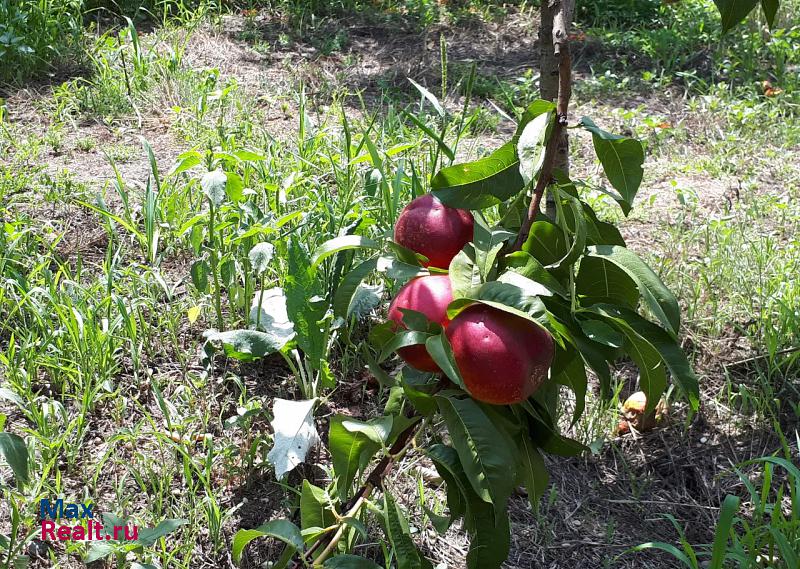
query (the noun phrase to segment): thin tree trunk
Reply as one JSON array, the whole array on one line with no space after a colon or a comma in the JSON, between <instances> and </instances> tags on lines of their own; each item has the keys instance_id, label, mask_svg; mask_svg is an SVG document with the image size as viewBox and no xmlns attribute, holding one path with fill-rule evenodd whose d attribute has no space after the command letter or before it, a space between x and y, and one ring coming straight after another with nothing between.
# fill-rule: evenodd
<instances>
[{"instance_id":1,"label":"thin tree trunk","mask_svg":"<svg viewBox=\"0 0 800 569\"><path fill-rule=\"evenodd\" d=\"M566 42L571 23L574 4L574 0L541 0L541 17L539 37L540 51L539 55L540 63L540 98L556 102L559 90L559 52L562 44ZM555 157L554 168L560 169L568 175L569 171L569 153L568 132L564 129L558 142L557 152ZM551 196L548 192L546 203L546 211L552 218L555 214L555 204Z\"/></svg>"}]
</instances>

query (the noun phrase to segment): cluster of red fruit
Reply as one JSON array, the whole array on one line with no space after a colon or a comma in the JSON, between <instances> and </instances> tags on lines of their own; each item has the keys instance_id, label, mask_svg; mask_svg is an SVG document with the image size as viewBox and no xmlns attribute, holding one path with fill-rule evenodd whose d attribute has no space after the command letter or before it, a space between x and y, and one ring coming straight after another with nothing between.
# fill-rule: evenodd
<instances>
[{"instance_id":1,"label":"cluster of red fruit","mask_svg":"<svg viewBox=\"0 0 800 569\"><path fill-rule=\"evenodd\" d=\"M399 327L404 327L402 308L423 313L429 320L443 326L465 385L473 398L491 404L512 404L526 400L546 379L554 354L553 339L545 330L524 318L479 302L460 312L451 322L446 309L453 299L450 277L446 273L414 278L402 287L390 305L389 317ZM426 266L447 269L451 261L465 245L473 239L474 219L469 211L448 207L430 193L412 200L403 210L396 223L394 237L397 243L428 258ZM398 349L398 355L416 369L429 372L441 372L424 345L413 345Z\"/></svg>"}]
</instances>

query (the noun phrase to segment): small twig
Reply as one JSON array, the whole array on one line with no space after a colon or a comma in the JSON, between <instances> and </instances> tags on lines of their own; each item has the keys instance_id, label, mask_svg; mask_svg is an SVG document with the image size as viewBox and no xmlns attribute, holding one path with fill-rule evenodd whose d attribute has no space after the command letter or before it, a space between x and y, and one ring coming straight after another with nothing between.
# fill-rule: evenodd
<instances>
[{"instance_id":1,"label":"small twig","mask_svg":"<svg viewBox=\"0 0 800 569\"><path fill-rule=\"evenodd\" d=\"M387 453L373 469L367 477L365 482L359 490L343 508L344 513L340 518L348 518L355 517L374 489L382 487L383 479L390 473L395 462L404 456L414 442L415 437L426 420L424 419L414 423L401 432ZM293 564L292 569L297 569L301 567L313 558L314 553L324 545L325 547L314 561L315 565L319 564L333 553L346 528L347 524L340 520L338 529L331 537L327 535L321 537Z\"/></svg>"}]
</instances>

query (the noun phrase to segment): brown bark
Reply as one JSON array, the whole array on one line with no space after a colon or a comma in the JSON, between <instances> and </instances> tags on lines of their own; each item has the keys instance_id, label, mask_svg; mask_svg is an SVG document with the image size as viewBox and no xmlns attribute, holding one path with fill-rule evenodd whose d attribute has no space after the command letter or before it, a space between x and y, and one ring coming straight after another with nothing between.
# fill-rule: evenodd
<instances>
[{"instance_id":1,"label":"brown bark","mask_svg":"<svg viewBox=\"0 0 800 569\"><path fill-rule=\"evenodd\" d=\"M568 37L574 6L574 0L542 0L539 38L540 50L539 56L540 62L540 98L555 102L559 93L559 68L561 51L568 46ZM568 134L566 130L562 129L559 136L553 167L569 173L569 149ZM547 200L547 211L550 216L555 216L555 204L549 194Z\"/></svg>"}]
</instances>

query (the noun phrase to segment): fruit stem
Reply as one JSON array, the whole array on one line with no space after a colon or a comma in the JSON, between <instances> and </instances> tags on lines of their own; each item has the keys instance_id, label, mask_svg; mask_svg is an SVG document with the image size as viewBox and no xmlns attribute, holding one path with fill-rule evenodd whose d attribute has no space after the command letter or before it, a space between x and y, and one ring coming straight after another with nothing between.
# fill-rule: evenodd
<instances>
[{"instance_id":1,"label":"fruit stem","mask_svg":"<svg viewBox=\"0 0 800 569\"><path fill-rule=\"evenodd\" d=\"M521 250L529 235L531 227L540 209L541 201L545 190L551 180L559 143L563 131L567 125L567 117L569 100L571 95L571 59L567 29L554 29L554 41L556 55L559 59L559 85L556 109L556 122L546 145L544 158L528 211L527 216L520 229L517 239L514 244L511 252ZM569 18L564 18L561 21L562 25ZM561 4L573 4L563 0Z\"/></svg>"}]
</instances>

